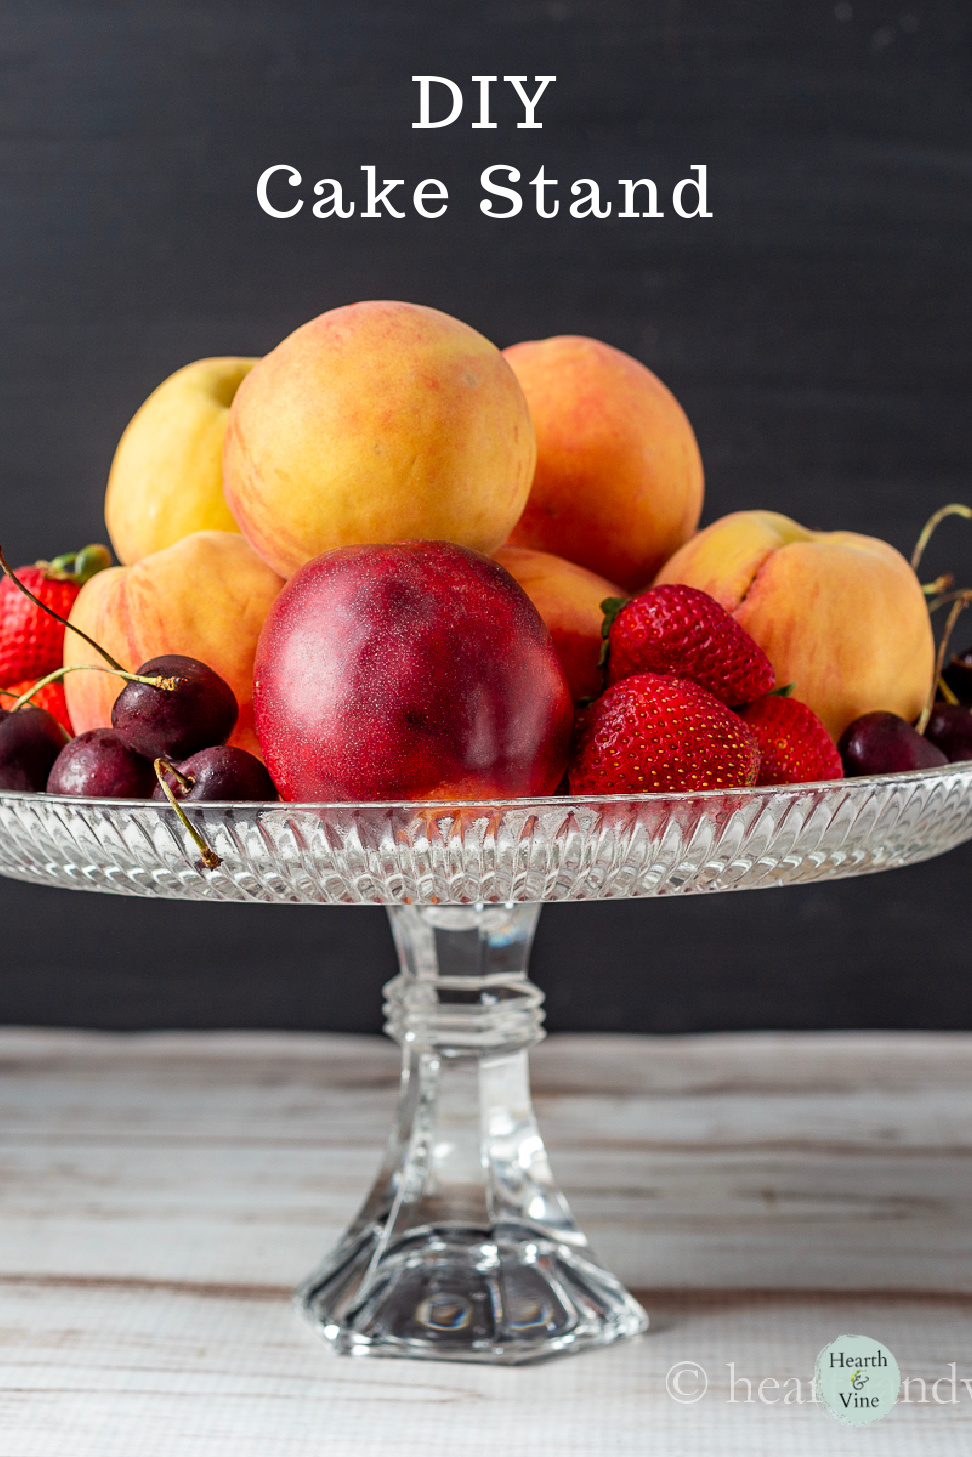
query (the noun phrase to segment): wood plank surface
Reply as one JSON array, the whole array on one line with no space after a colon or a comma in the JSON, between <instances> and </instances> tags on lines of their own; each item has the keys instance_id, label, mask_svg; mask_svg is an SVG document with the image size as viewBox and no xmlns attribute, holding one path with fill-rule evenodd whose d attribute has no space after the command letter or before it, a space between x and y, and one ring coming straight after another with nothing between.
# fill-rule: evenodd
<instances>
[{"instance_id":1,"label":"wood plank surface","mask_svg":"<svg viewBox=\"0 0 972 1457\"><path fill-rule=\"evenodd\" d=\"M601 1259L642 1296L653 1319L650 1335L629 1345L516 1371L338 1358L318 1343L289 1307L289 1292L339 1233L372 1179L394 1101L398 1051L379 1039L293 1034L99 1034L0 1030L0 1457L86 1457L381 1453L717 1453L857 1452L863 1439L878 1453L957 1453L972 1437L972 1295L972 1037L956 1034L551 1038L532 1055L537 1106L557 1175ZM751 1381L809 1379L818 1349L846 1329L885 1340L907 1376L925 1377L927 1400L900 1405L863 1438L805 1399L787 1404L729 1398L729 1365ZM665 1374L679 1360L700 1362L710 1383L703 1399L682 1405L666 1393Z\"/></svg>"}]
</instances>

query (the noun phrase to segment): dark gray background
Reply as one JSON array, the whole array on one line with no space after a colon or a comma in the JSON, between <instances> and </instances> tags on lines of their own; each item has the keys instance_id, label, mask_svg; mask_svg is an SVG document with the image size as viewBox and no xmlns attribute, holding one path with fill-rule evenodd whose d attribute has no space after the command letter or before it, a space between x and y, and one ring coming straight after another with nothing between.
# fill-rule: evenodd
<instances>
[{"instance_id":1,"label":"dark gray background","mask_svg":"<svg viewBox=\"0 0 972 1457\"><path fill-rule=\"evenodd\" d=\"M967 1L618 0L416 5L368 0L86 4L7 0L0 13L0 543L20 563L103 537L102 494L114 446L129 416L164 375L202 354L262 353L315 312L362 297L402 297L454 312L500 344L562 332L589 332L631 352L657 371L682 399L700 439L707 475L706 521L737 507L777 508L815 527L866 530L909 550L926 515L945 500L971 499L972 17ZM923 867L869 880L760 894L546 909L534 959L553 1027L675 1030L747 1027L972 1026L968 896L972 848ZM382 911L193 906L41 890L0 881L0 1020L109 1026L378 1027L380 986L393 964ZM534 217L491 222L478 211L480 170L495 161L569 181L651 175L665 196L694 163L708 165L711 220L601 221ZM443 178L453 199L443 220L314 220L272 221L256 206L256 178L277 161L297 166L305 183L335 175L360 198L361 165L373 162L383 177ZM541 132L516 131L520 110L508 85L495 87L497 131L474 131L471 74L557 74L538 110ZM414 132L418 72L445 74L468 86L466 113L446 131ZM972 534L955 522L926 562L972 582Z\"/></svg>"}]
</instances>

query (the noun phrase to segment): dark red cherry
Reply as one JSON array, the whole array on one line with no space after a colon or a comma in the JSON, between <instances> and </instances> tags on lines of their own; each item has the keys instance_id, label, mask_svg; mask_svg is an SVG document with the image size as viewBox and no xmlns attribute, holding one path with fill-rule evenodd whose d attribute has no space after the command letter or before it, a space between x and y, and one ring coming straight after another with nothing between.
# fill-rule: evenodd
<instances>
[{"instance_id":1,"label":"dark red cherry","mask_svg":"<svg viewBox=\"0 0 972 1457\"><path fill-rule=\"evenodd\" d=\"M859 776L911 771L944 765L947 761L946 755L919 733L905 719L887 711L872 711L854 720L845 730L837 744L847 776Z\"/></svg>"},{"instance_id":2,"label":"dark red cherry","mask_svg":"<svg viewBox=\"0 0 972 1457\"><path fill-rule=\"evenodd\" d=\"M217 746L204 749L176 766L182 774L193 781L191 789L187 790L170 774L162 771L175 797L181 801L263 801L276 800L278 795L268 772L260 760L246 751L232 746ZM153 797L160 800L166 797L157 782Z\"/></svg>"},{"instance_id":3,"label":"dark red cherry","mask_svg":"<svg viewBox=\"0 0 972 1457\"><path fill-rule=\"evenodd\" d=\"M935 704L925 732L925 737L942 751L951 762L972 760L972 712L966 707L944 703Z\"/></svg>"},{"instance_id":4,"label":"dark red cherry","mask_svg":"<svg viewBox=\"0 0 972 1457\"><path fill-rule=\"evenodd\" d=\"M52 714L43 709L30 705L12 712L5 712L0 720L0 789L24 792L41 792L45 790L51 768L66 743L65 733Z\"/></svg>"},{"instance_id":5,"label":"dark red cherry","mask_svg":"<svg viewBox=\"0 0 972 1457\"><path fill-rule=\"evenodd\" d=\"M113 729L99 728L80 734L63 747L51 770L47 783L47 792L51 794L89 797L150 799L156 782L153 764L127 747Z\"/></svg>"},{"instance_id":6,"label":"dark red cherry","mask_svg":"<svg viewBox=\"0 0 972 1457\"><path fill-rule=\"evenodd\" d=\"M945 669L942 675L948 686L963 705L972 705L972 647L953 657Z\"/></svg>"},{"instance_id":7,"label":"dark red cherry","mask_svg":"<svg viewBox=\"0 0 972 1457\"><path fill-rule=\"evenodd\" d=\"M125 744L135 752L153 760L157 757L183 759L206 747L224 743L232 732L238 718L238 705L231 688L213 669L195 659L179 655L164 655L143 663L138 670L139 675L174 679L177 685L171 690L135 682L127 682L112 707L112 726Z\"/></svg>"}]
</instances>

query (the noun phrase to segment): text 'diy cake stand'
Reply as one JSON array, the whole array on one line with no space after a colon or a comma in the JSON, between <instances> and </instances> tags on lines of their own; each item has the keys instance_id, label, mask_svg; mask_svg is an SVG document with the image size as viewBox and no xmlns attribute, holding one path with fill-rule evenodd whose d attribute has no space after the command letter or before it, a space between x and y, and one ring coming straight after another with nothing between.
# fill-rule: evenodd
<instances>
[{"instance_id":1,"label":"text 'diy cake stand'","mask_svg":"<svg viewBox=\"0 0 972 1457\"><path fill-rule=\"evenodd\" d=\"M223 863L209 872L171 809L162 803L71 799L0 792L0 873L35 882L134 895L301 904L385 904L389 909L401 970L386 989L387 1030L404 1049L399 1105L385 1161L361 1211L334 1251L297 1292L304 1313L339 1350L359 1354L514 1363L614 1341L643 1331L648 1318L617 1280L599 1265L554 1182L530 1101L527 1051L542 1035L541 994L526 976L533 931L542 902L655 896L764 887L889 869L931 857L972 837L972 763L909 774L783 788L597 800L555 798L494 804L261 805L221 804L185 806Z\"/></svg>"}]
</instances>

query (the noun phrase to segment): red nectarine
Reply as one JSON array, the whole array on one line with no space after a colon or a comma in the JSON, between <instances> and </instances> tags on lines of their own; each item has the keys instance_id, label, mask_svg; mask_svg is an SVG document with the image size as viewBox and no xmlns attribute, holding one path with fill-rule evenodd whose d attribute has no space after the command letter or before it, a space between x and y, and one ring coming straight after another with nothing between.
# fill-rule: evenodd
<instances>
[{"instance_id":1,"label":"red nectarine","mask_svg":"<svg viewBox=\"0 0 972 1457\"><path fill-rule=\"evenodd\" d=\"M447 542L415 542L342 548L315 558L296 573L272 606L259 641L254 670L254 703L257 732L267 766L283 799L309 801L486 799L543 795L554 792L566 765L572 714L568 687L548 631L525 593L502 567L485 556Z\"/></svg>"}]
</instances>

